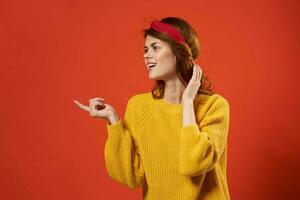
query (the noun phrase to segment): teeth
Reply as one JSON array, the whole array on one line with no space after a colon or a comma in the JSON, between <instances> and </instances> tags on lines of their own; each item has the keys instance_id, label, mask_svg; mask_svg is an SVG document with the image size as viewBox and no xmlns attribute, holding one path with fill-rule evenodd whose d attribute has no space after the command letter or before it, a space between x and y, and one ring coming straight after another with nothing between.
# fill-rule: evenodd
<instances>
[{"instance_id":1,"label":"teeth","mask_svg":"<svg viewBox=\"0 0 300 200\"><path fill-rule=\"evenodd\" d=\"M149 64L148 67L151 67L149 68L156 66L156 64Z\"/></svg>"}]
</instances>

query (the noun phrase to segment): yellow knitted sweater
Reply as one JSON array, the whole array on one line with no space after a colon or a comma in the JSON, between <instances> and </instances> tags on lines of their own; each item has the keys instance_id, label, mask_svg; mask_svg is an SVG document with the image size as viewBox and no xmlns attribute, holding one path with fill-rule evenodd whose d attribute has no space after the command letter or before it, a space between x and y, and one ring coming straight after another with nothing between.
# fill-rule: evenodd
<instances>
[{"instance_id":1,"label":"yellow knitted sweater","mask_svg":"<svg viewBox=\"0 0 300 200\"><path fill-rule=\"evenodd\" d=\"M143 200L230 200L226 174L227 152L227 139L229 127L229 103L225 98L218 94L209 95L201 94L194 101L194 107L197 124L190 124L183 127L182 112L182 105L169 103L163 99L153 99L151 92L147 92L133 95L128 101L123 121L121 118L117 123L112 124L106 123L108 135L104 151L106 168L109 175L112 179L133 189L141 186L143 189Z\"/></svg>"}]
</instances>

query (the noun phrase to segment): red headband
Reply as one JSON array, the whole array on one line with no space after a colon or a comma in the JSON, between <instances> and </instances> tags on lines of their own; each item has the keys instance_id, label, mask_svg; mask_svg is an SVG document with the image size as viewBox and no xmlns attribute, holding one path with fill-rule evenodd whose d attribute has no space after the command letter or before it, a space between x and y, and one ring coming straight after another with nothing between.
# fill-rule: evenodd
<instances>
[{"instance_id":1,"label":"red headband","mask_svg":"<svg viewBox=\"0 0 300 200\"><path fill-rule=\"evenodd\" d=\"M170 37L178 42L182 42L185 43L185 41L183 37L178 30L174 28L174 27L167 23L161 22L157 20L155 20L151 22L151 27L157 31L159 32L163 32L167 34Z\"/></svg>"}]
</instances>

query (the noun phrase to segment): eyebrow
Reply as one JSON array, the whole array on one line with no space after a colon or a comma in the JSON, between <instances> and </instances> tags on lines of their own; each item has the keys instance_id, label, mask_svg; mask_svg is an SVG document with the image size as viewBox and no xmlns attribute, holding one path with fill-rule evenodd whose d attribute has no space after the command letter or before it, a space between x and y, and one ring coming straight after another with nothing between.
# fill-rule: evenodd
<instances>
[{"instance_id":1,"label":"eyebrow","mask_svg":"<svg viewBox=\"0 0 300 200\"><path fill-rule=\"evenodd\" d=\"M154 42L150 45L152 46L157 43L160 43L158 42ZM144 48L147 48L145 45Z\"/></svg>"}]
</instances>

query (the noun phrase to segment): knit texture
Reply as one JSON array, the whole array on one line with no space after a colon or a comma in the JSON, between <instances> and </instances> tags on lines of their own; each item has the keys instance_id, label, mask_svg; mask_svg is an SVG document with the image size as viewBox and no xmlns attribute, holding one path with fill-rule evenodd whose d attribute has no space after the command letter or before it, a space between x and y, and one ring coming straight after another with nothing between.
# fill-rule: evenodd
<instances>
[{"instance_id":1,"label":"knit texture","mask_svg":"<svg viewBox=\"0 0 300 200\"><path fill-rule=\"evenodd\" d=\"M230 196L228 187L226 174L227 152L227 141L229 126L229 103L225 98L218 94L209 95L201 94L194 101L194 106L196 123L183 126L182 112L183 106L180 104L173 104L168 102L163 99L153 99L151 92L147 92L133 95L129 100L125 111L124 120L120 118L118 122L114 124L106 124L108 135L104 151L106 169L110 177L114 180L133 189L139 187L143 187L143 200L230 200Z\"/></svg>"}]
</instances>

